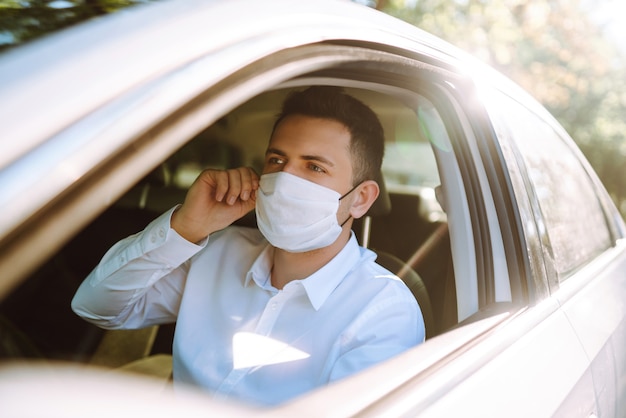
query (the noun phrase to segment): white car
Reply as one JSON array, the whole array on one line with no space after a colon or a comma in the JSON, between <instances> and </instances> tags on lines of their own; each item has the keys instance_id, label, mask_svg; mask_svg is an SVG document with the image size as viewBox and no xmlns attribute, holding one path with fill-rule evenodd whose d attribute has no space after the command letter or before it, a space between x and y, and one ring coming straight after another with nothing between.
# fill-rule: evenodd
<instances>
[{"instance_id":1,"label":"white car","mask_svg":"<svg viewBox=\"0 0 626 418\"><path fill-rule=\"evenodd\" d=\"M594 172L562 127L537 103L509 80L434 36L374 10L345 1L176 0L144 5L71 28L0 54L0 416L128 416L131 411L144 416L334 416L626 417L626 226ZM267 410L236 402L215 400L198 389L170 392L172 325L138 331L104 332L80 320L69 309L73 293L107 248L182 200L191 181L203 167L259 166L278 107L287 92L312 85L339 85L375 109L385 127L384 194L355 230L361 244L378 252L380 262L405 280L418 299L426 320L426 342L372 368ZM255 228L254 218L243 218L241 223Z\"/></svg>"}]
</instances>

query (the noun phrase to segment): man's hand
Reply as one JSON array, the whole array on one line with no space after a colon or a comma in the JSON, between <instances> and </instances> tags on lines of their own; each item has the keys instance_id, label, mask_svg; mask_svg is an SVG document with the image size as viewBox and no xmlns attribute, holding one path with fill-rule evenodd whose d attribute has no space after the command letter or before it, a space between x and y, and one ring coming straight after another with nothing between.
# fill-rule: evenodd
<instances>
[{"instance_id":1,"label":"man's hand","mask_svg":"<svg viewBox=\"0 0 626 418\"><path fill-rule=\"evenodd\" d=\"M259 178L252 168L244 167L235 169L225 170L206 170L201 173L192 185L187 193L184 203L171 217L171 227L180 235L191 242L199 242L210 234L226 227L252 210L255 206L256 194L259 184Z\"/></svg>"}]
</instances>

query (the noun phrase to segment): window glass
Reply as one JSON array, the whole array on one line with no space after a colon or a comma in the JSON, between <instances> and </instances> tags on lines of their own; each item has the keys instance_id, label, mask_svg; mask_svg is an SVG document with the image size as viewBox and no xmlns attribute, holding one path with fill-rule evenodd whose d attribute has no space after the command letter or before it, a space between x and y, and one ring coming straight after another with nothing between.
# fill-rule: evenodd
<instances>
[{"instance_id":1,"label":"window glass","mask_svg":"<svg viewBox=\"0 0 626 418\"><path fill-rule=\"evenodd\" d=\"M395 120L387 126L387 138L383 168L385 179L388 185L407 186L422 186L434 188L440 183L438 176L437 167L431 145L425 136L416 113L405 107L402 111L395 115Z\"/></svg>"},{"instance_id":2,"label":"window glass","mask_svg":"<svg viewBox=\"0 0 626 418\"><path fill-rule=\"evenodd\" d=\"M386 137L385 150L385 155L382 166L383 175L386 186L391 193L412 194L420 198L419 215L431 222L445 220L445 214L436 198L435 190L441 183L433 148L424 125L419 119L418 112L397 103L391 118L384 116ZM432 104L423 97L419 97L419 107L425 104L432 109Z\"/></svg>"},{"instance_id":3,"label":"window glass","mask_svg":"<svg viewBox=\"0 0 626 418\"><path fill-rule=\"evenodd\" d=\"M610 235L604 214L592 183L574 150L550 125L520 105L506 98L503 102L503 115L511 130L511 134L520 150L537 197L549 239L556 270L558 274L562 278L591 259L597 253L610 246Z\"/></svg>"}]
</instances>

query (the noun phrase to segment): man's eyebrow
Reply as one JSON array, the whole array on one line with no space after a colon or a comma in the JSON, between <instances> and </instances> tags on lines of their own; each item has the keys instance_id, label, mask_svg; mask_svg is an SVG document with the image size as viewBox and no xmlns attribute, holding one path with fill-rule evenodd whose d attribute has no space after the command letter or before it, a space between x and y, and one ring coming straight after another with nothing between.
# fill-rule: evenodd
<instances>
[{"instance_id":1,"label":"man's eyebrow","mask_svg":"<svg viewBox=\"0 0 626 418\"><path fill-rule=\"evenodd\" d=\"M322 156L316 155L304 155L299 158L308 161L315 161L320 162L334 168L335 164L332 161ZM279 155L284 157L288 155L285 152L275 148L268 148L266 151L266 155L273 154Z\"/></svg>"},{"instance_id":2,"label":"man's eyebrow","mask_svg":"<svg viewBox=\"0 0 626 418\"><path fill-rule=\"evenodd\" d=\"M311 155L305 155L301 157L301 158L308 161L315 161L320 162L331 167L334 167L334 163L326 158L321 156Z\"/></svg>"},{"instance_id":3,"label":"man's eyebrow","mask_svg":"<svg viewBox=\"0 0 626 418\"><path fill-rule=\"evenodd\" d=\"M266 155L271 154L276 154L282 156L286 156L286 153L282 151L275 148L268 148L265 153Z\"/></svg>"}]
</instances>

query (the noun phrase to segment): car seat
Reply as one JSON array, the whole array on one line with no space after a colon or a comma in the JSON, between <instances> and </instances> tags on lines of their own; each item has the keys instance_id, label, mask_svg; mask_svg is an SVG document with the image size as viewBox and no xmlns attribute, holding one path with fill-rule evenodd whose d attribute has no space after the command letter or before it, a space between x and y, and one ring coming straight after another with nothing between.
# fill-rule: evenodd
<instances>
[{"instance_id":1,"label":"car seat","mask_svg":"<svg viewBox=\"0 0 626 418\"><path fill-rule=\"evenodd\" d=\"M373 251L378 255L377 262L403 280L416 299L420 307L425 324L426 338L429 338L434 335L435 325L431 300L427 289L420 275L409 265L396 256L383 250L370 248ZM376 180L379 185L380 191L379 196L362 219L354 221L353 227L363 247L369 248L371 230L373 221L377 218L390 214L392 210L391 200L381 173Z\"/></svg>"}]
</instances>

